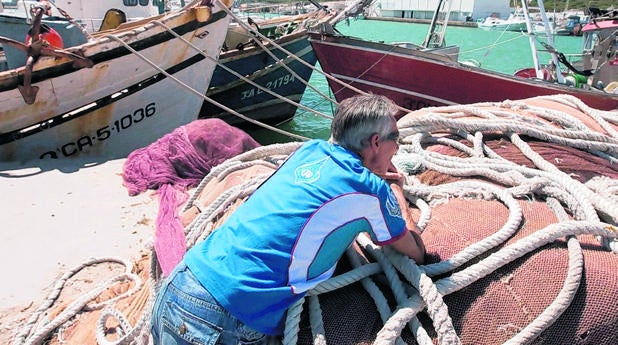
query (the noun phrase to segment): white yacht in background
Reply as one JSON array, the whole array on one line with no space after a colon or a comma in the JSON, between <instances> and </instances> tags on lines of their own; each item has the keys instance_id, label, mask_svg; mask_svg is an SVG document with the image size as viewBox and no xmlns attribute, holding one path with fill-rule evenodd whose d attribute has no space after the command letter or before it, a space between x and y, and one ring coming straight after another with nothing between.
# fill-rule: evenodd
<instances>
[{"instance_id":1,"label":"white yacht in background","mask_svg":"<svg viewBox=\"0 0 618 345\"><path fill-rule=\"evenodd\" d=\"M511 13L507 19L505 19L494 17L489 17L485 18L482 22L478 23L478 27L484 30L507 31L523 32L527 32L527 26L524 14L519 8L515 12Z\"/></svg>"}]
</instances>

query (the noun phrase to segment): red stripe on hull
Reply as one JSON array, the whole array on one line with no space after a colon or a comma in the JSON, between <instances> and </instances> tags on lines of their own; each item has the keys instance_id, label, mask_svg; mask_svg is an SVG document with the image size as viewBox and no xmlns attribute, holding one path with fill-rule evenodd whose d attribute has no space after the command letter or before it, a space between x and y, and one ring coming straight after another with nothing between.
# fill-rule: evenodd
<instances>
[{"instance_id":1,"label":"red stripe on hull","mask_svg":"<svg viewBox=\"0 0 618 345\"><path fill-rule=\"evenodd\" d=\"M334 44L327 44L320 40L315 35L311 41L323 71L338 76L347 77L345 81L355 87L364 91L384 95L392 99L401 106L413 110L428 106L441 106L455 104L466 104L491 101L515 100L544 95L567 94L575 96L591 107L606 110L618 109L618 95L580 89L552 83L531 80L459 65L453 62L447 62L409 55L396 54L386 51L378 51L375 47L391 47L387 45L372 43L371 49L352 45L363 42L348 38L341 42L334 38ZM329 79L329 85L339 101L357 93Z\"/></svg>"}]
</instances>

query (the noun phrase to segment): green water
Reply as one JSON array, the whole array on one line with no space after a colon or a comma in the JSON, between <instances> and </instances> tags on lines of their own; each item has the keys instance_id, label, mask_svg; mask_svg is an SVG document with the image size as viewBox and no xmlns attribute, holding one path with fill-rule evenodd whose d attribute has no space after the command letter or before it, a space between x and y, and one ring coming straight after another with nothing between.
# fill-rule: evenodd
<instances>
[{"instance_id":1,"label":"green water","mask_svg":"<svg viewBox=\"0 0 618 345\"><path fill-rule=\"evenodd\" d=\"M458 45L460 48L459 61L473 59L481 63L481 67L511 75L518 69L534 66L528 37L522 33L510 32L486 31L476 28L449 26L446 33L446 44L451 45ZM376 41L383 41L388 43L405 41L420 44L424 41L429 25L423 24L368 20L351 20L348 27L344 21L336 27L343 34ZM309 138L316 138L327 139L330 131L330 120L299 108L293 119L278 127L282 130ZM301 101L303 105L319 111L330 116L333 110L330 102L311 89L307 89ZM566 55L581 52L582 37L558 36L554 38L556 49ZM284 135L267 130L259 129L248 132L262 144L267 144L294 140ZM321 73L314 71L309 84L325 94L331 94L325 78ZM550 54L539 52L539 61L546 64L550 59Z\"/></svg>"}]
</instances>

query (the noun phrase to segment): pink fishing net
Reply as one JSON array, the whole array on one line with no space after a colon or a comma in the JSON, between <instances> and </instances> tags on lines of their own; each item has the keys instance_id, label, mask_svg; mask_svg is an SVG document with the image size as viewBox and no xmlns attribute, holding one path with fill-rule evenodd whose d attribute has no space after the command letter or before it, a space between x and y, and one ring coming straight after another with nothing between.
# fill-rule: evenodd
<instances>
[{"instance_id":1,"label":"pink fishing net","mask_svg":"<svg viewBox=\"0 0 618 345\"><path fill-rule=\"evenodd\" d=\"M149 189L158 191L160 204L156 222L155 249L163 274L167 275L180 260L184 254L186 247L183 227L177 216L180 207L187 199L187 189L198 185L211 168L232 157L260 145L245 132L229 125L220 119L200 119L180 127L148 146L134 151L128 156L123 169L124 184L130 195L137 195Z\"/></svg>"}]
</instances>

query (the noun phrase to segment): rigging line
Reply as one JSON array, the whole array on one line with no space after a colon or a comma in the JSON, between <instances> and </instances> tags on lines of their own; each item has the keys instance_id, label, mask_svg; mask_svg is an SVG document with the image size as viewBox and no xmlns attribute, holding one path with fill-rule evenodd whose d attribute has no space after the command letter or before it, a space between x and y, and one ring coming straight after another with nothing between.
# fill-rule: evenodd
<instances>
[{"instance_id":1,"label":"rigging line","mask_svg":"<svg viewBox=\"0 0 618 345\"><path fill-rule=\"evenodd\" d=\"M57 6L54 1L50 1L49 3L58 10L59 13L63 16L72 24L79 28L82 33L86 36L88 40L90 40L94 37L87 30L70 15L63 9ZM92 27L94 31L94 23L92 23ZM92 18L88 20L92 21Z\"/></svg>"},{"instance_id":2,"label":"rigging line","mask_svg":"<svg viewBox=\"0 0 618 345\"><path fill-rule=\"evenodd\" d=\"M127 49L167 77L176 82L182 87L215 105L241 118L246 121L273 131L287 136L305 141L310 139L303 136L297 135L277 128L260 122L237 112L201 93L178 79L166 71L132 48L130 45L114 35L109 34L105 36L122 44Z\"/></svg>"},{"instance_id":3,"label":"rigging line","mask_svg":"<svg viewBox=\"0 0 618 345\"><path fill-rule=\"evenodd\" d=\"M489 45L488 48L481 58L481 63L484 63L484 61L490 52L491 48L492 48L497 45L498 41L499 43L501 39L507 31L506 29L504 30L503 30L498 38L497 37L493 44ZM524 35L520 36L523 37L527 37ZM509 41L504 41L507 42Z\"/></svg>"},{"instance_id":4,"label":"rigging line","mask_svg":"<svg viewBox=\"0 0 618 345\"><path fill-rule=\"evenodd\" d=\"M336 110L336 103L331 102L326 99L318 100L317 99L309 104L313 106L313 107L317 107L322 106L326 103L327 103L331 114L334 114ZM328 85L326 82L326 84L327 92L331 98L334 98L335 96L332 90ZM301 111L302 112L298 112L296 116L303 116L308 114L307 112Z\"/></svg>"},{"instance_id":5,"label":"rigging line","mask_svg":"<svg viewBox=\"0 0 618 345\"><path fill-rule=\"evenodd\" d=\"M220 67L229 73L263 91L285 102L328 119L332 119L332 117L328 115L306 106L295 102L282 96L275 92L256 83L226 66L220 62L218 60L206 55L199 49L190 42L185 39L172 30L168 28L160 22L155 20L153 23L160 25L166 28L170 33L183 41L188 45L208 59L216 63ZM262 46L262 48L274 58L283 67L291 73L300 81L308 87L308 83L295 72L285 63L283 59L280 59L272 54L266 47ZM287 61L289 57L294 58L300 61L306 62L290 52L280 47L280 49L290 56L285 58ZM315 68L309 64L305 64L313 69ZM310 87L315 90L313 86Z\"/></svg>"},{"instance_id":6,"label":"rigging line","mask_svg":"<svg viewBox=\"0 0 618 345\"><path fill-rule=\"evenodd\" d=\"M367 68L359 75L355 78L359 79L371 70L377 65L385 58L389 55L388 53L392 52L396 47L395 45L391 45L390 49L385 53L370 66ZM344 82L336 78L331 76L338 83L343 86L353 90L361 94L368 94L367 92L357 89L350 84ZM412 110L403 107L399 105L396 105L396 108L402 111L407 112L411 112ZM341 92L341 90L338 91Z\"/></svg>"},{"instance_id":7,"label":"rigging line","mask_svg":"<svg viewBox=\"0 0 618 345\"><path fill-rule=\"evenodd\" d=\"M295 59L302 64L323 75L328 79L346 87L360 94L365 94L367 93L350 85L345 83L329 74L322 71L309 64L305 61L299 58L260 33L256 31L255 35L263 39L284 52L290 55ZM347 7L342 12L347 14L360 3L363 1L358 1ZM308 85L311 89L315 91L323 97L327 99L332 103L337 104L336 101L331 99L310 85ZM336 16L335 18L323 24L332 26L336 24L340 21L340 16ZM239 24L250 33L254 30L245 23L239 20ZM235 18L237 18L228 8L224 8L225 11ZM266 50L260 40L255 41ZM409 111L409 109L399 108L404 111Z\"/></svg>"},{"instance_id":8,"label":"rigging line","mask_svg":"<svg viewBox=\"0 0 618 345\"><path fill-rule=\"evenodd\" d=\"M332 104L336 104L336 100L332 99L332 95L329 91L329 96L324 95L317 87L309 83L309 80L305 80L299 77L299 81L322 97L323 101L314 101L308 108L300 107L304 110L309 110L309 112L319 115L328 119L332 119L332 116L329 116L322 113L317 113L315 109L326 101L330 103L332 108ZM293 60L296 55L291 53L292 52L287 52L288 56L284 58L280 59L275 57L276 60L274 64L280 64L289 71L293 73L288 67L287 63L284 61L289 61ZM249 38L258 39L253 33L244 32L240 34ZM310 64L312 71L317 71L319 70L315 67ZM298 33L297 29L288 34ZM297 104L290 100L288 100L285 102ZM240 78L244 80L243 76L238 78ZM305 18L304 20L311 19L309 18ZM299 25L302 25L302 21ZM302 113L306 113L306 111Z\"/></svg>"},{"instance_id":9,"label":"rigging line","mask_svg":"<svg viewBox=\"0 0 618 345\"><path fill-rule=\"evenodd\" d=\"M331 119L332 117L313 109L282 96L273 91L258 84L221 63L219 60L208 55L190 42L175 32L158 20L154 20L153 23L163 27L173 35L181 40L203 56L216 64L227 72L265 92L276 98L305 110L307 110L326 118ZM219 106L219 103L213 103L217 101L212 100L211 104ZM229 112L228 108L223 109ZM236 115L234 111L232 114ZM298 79L303 79L299 77Z\"/></svg>"},{"instance_id":10,"label":"rigging line","mask_svg":"<svg viewBox=\"0 0 618 345\"><path fill-rule=\"evenodd\" d=\"M523 38L527 36L524 35L519 35L521 36L516 36L512 38L503 41L497 42L497 41L489 45L472 49L461 52L460 51L460 55L482 50L493 48L499 45L503 45L504 44L509 43L512 41L518 40ZM453 54L448 54L451 55L455 55ZM484 54L487 55L487 54L488 53Z\"/></svg>"},{"instance_id":11,"label":"rigging line","mask_svg":"<svg viewBox=\"0 0 618 345\"><path fill-rule=\"evenodd\" d=\"M244 29L254 38L256 43L278 63L282 63L280 59L261 42L263 40L299 62L314 71L318 71L315 66L298 57L258 31L252 28L240 18L233 13L228 7L223 9L236 20L240 26ZM336 101L330 98L312 85L296 74L290 67L285 64L281 65L291 73L308 87L324 98L328 99L331 102L336 104ZM303 30L308 31L308 28L303 28Z\"/></svg>"},{"instance_id":12,"label":"rigging line","mask_svg":"<svg viewBox=\"0 0 618 345\"><path fill-rule=\"evenodd\" d=\"M306 104L310 107L314 109L316 109L320 107L329 107L331 115L332 114L334 114L335 110L336 103L331 102L327 99L321 98L323 99L319 99L316 97L315 99L307 100ZM328 85L327 83L326 85L327 91L330 97L334 97L332 91ZM308 115L309 113L304 111L300 111L298 112L297 112L296 116L303 115ZM332 120L332 116L328 119ZM303 98L305 97L303 94Z\"/></svg>"},{"instance_id":13,"label":"rigging line","mask_svg":"<svg viewBox=\"0 0 618 345\"><path fill-rule=\"evenodd\" d=\"M291 56L298 61L306 66L310 68L315 72L322 74L326 78L352 90L360 94L367 94L366 92L361 90L334 77L328 73L322 71L309 64L305 61L299 58L292 54ZM260 33L256 32L257 36L264 39L283 51L289 53L289 52L282 47L277 44ZM332 103L337 104L337 102L324 95L322 92L315 91L323 97L330 100ZM245 23L241 22L239 24L249 31L250 31ZM262 45L262 43L257 39L258 44ZM410 110L404 108L406 112ZM311 85L310 88L315 90Z\"/></svg>"}]
</instances>

